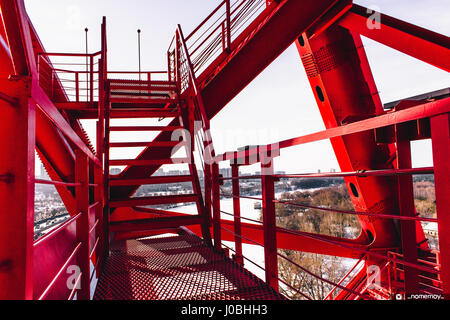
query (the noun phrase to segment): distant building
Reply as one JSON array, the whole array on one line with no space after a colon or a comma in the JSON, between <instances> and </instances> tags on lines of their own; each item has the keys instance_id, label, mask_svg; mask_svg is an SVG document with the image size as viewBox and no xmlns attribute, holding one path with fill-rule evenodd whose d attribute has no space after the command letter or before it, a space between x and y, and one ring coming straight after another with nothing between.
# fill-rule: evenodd
<instances>
[{"instance_id":1,"label":"distant building","mask_svg":"<svg viewBox=\"0 0 450 320\"><path fill-rule=\"evenodd\" d=\"M223 169L219 169L219 174L220 174L224 177L231 177L232 175L231 168L221 168Z\"/></svg>"},{"instance_id":2,"label":"distant building","mask_svg":"<svg viewBox=\"0 0 450 320\"><path fill-rule=\"evenodd\" d=\"M423 225L423 229L425 234L435 237L439 236L438 235L438 232L437 223L430 222Z\"/></svg>"},{"instance_id":3,"label":"distant building","mask_svg":"<svg viewBox=\"0 0 450 320\"><path fill-rule=\"evenodd\" d=\"M331 168L330 171L332 173L333 173L337 172L335 168Z\"/></svg>"},{"instance_id":4,"label":"distant building","mask_svg":"<svg viewBox=\"0 0 450 320\"><path fill-rule=\"evenodd\" d=\"M110 174L112 175L116 175L121 173L121 169L117 168L110 168Z\"/></svg>"}]
</instances>

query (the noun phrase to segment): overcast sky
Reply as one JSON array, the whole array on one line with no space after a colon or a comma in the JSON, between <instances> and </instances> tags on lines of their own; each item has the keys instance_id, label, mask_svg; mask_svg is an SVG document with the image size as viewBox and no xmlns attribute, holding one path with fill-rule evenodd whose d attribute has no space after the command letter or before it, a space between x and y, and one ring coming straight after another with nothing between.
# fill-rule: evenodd
<instances>
[{"instance_id":1,"label":"overcast sky","mask_svg":"<svg viewBox=\"0 0 450 320\"><path fill-rule=\"evenodd\" d=\"M107 16L109 69L122 70L138 70L136 29L142 29L142 65L144 70L167 70L166 52L177 23L181 23L186 35L218 4L219 0L130 0L126 1L118 0L25 0L28 13L47 51L52 52L83 52L85 47L84 28L89 27L89 46L91 53L99 49L100 24L102 16ZM292 45L217 116L211 122L212 132L217 152L231 151L245 145L264 144L325 129L320 116L303 67L296 49ZM449 74L367 39L363 39L378 89L384 103L450 86ZM450 28L450 0L357 0L358 4L378 7L382 12L443 34L448 35ZM330 170L338 167L329 142L325 141L283 150L276 162L276 170L284 170L292 173ZM431 165L431 150L429 142L413 143L413 160L415 166ZM95 133L92 123L85 123L89 134ZM134 155L140 151L134 149Z\"/></svg>"}]
</instances>

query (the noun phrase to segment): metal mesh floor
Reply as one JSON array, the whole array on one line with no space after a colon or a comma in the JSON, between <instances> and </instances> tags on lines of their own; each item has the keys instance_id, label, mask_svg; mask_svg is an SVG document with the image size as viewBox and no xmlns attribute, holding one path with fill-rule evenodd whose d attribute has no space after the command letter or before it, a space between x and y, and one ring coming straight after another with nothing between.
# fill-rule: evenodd
<instances>
[{"instance_id":1,"label":"metal mesh floor","mask_svg":"<svg viewBox=\"0 0 450 320\"><path fill-rule=\"evenodd\" d=\"M96 300L276 300L285 298L277 293L258 278L233 261L218 253L203 243L201 239L195 236L187 235L139 240L131 240L123 241L112 244L110 257L106 260L103 271L99 279L94 298Z\"/></svg>"}]
</instances>

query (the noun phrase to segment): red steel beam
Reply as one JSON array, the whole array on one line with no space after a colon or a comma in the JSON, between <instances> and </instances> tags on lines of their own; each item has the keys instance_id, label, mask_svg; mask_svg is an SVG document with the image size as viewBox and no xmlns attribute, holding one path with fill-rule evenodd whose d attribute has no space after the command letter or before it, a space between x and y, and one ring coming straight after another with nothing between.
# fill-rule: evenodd
<instances>
[{"instance_id":1,"label":"red steel beam","mask_svg":"<svg viewBox=\"0 0 450 320\"><path fill-rule=\"evenodd\" d=\"M252 37L249 37L239 54L233 57L232 61L226 64L225 69L216 76L215 80L206 87L201 92L208 114L210 118L220 110L297 38L300 33L304 31L337 2L333 0L284 0L278 6L274 4L252 23L232 45L232 49L240 44L251 32L255 31ZM140 176L150 176L161 166L156 165L152 166L138 167L130 166L121 173L121 177L129 179L136 178ZM161 148L157 150L151 150L147 148L139 155L137 159L145 159L169 157L171 153L170 148ZM125 195L130 195L136 191L139 186L131 186L127 187L111 187L111 197L114 198ZM153 140L156 141L170 141L170 133L163 132ZM199 78L199 82L204 81L210 71L206 70ZM178 119L174 119L168 126L175 126L179 125ZM266 18L270 12L270 18ZM218 66L217 61L213 64ZM271 14L274 9L276 13ZM221 56L218 60L225 58Z\"/></svg>"},{"instance_id":2,"label":"red steel beam","mask_svg":"<svg viewBox=\"0 0 450 320\"><path fill-rule=\"evenodd\" d=\"M1 210L0 219L0 300L16 299L20 300L33 298L33 246L34 224L34 188L35 154L35 105L27 96L26 92L21 92L19 105L13 110L6 102L0 101L0 107L2 111L2 124L0 128L0 148L5 156L0 163L0 175L8 174L12 178L8 181L0 181L0 206Z\"/></svg>"},{"instance_id":3,"label":"red steel beam","mask_svg":"<svg viewBox=\"0 0 450 320\"><path fill-rule=\"evenodd\" d=\"M397 177L398 183L399 215L406 217L415 217L416 215L414 200L413 176L411 175ZM417 223L420 229L420 223L413 221L400 221L402 251L405 261L412 263L417 263L418 256L416 227ZM411 142L403 137L405 137L404 126L400 125L396 126L397 152L397 168L408 169L412 167L411 150ZM404 271L405 292L407 297L412 294L418 293L418 279L419 273L417 269L408 267L405 266Z\"/></svg>"},{"instance_id":4,"label":"red steel beam","mask_svg":"<svg viewBox=\"0 0 450 320\"><path fill-rule=\"evenodd\" d=\"M359 35L352 34L344 28L334 25L312 39L308 39L304 34L296 42L297 48L299 52L318 106L328 134L333 129L345 133L342 127L352 126L350 117L373 117L384 112L381 105L372 96L378 95L371 84L373 80ZM389 145L376 145L373 131L364 130L369 128L362 122L357 122L352 125L357 126L356 133L330 138L337 160L342 171L351 171L392 168L392 164L388 163L391 151ZM382 214L396 212L396 193L397 187L391 177L346 177L345 181L352 201L356 211L376 212ZM392 247L397 245L398 241L394 225L391 221L359 216L362 232L368 243L372 243L374 247ZM380 117L369 120L387 120Z\"/></svg>"},{"instance_id":5,"label":"red steel beam","mask_svg":"<svg viewBox=\"0 0 450 320\"><path fill-rule=\"evenodd\" d=\"M37 72L34 53L32 43L29 22L25 9L24 0L1 0L0 3L1 12L9 46L15 75L30 76L36 76Z\"/></svg>"},{"instance_id":6,"label":"red steel beam","mask_svg":"<svg viewBox=\"0 0 450 320\"><path fill-rule=\"evenodd\" d=\"M364 36L423 61L448 72L450 71L450 38L446 36L431 31L384 14L378 13L361 6L354 4L352 8L338 23L342 26L354 32ZM372 15L379 14L379 21L373 21ZM369 27L368 23L379 23L379 26Z\"/></svg>"},{"instance_id":7,"label":"red steel beam","mask_svg":"<svg viewBox=\"0 0 450 320\"><path fill-rule=\"evenodd\" d=\"M445 113L450 112L450 98L446 98L438 101L426 102L417 106L402 110L371 117L371 118L335 127L328 128L321 131L280 141L269 145L263 146L262 150L270 150L271 147L275 146L280 149L286 148L333 138L359 133L376 129L419 119L428 118ZM260 153L261 146L258 148L252 148L246 151L228 152L215 157L216 161L230 160L250 157Z\"/></svg>"}]
</instances>

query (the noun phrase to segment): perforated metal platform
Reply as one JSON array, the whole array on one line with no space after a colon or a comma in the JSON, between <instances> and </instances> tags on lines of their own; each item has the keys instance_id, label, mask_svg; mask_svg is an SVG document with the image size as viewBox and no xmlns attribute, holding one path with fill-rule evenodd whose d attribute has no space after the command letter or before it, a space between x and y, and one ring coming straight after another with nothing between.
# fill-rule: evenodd
<instances>
[{"instance_id":1,"label":"perforated metal platform","mask_svg":"<svg viewBox=\"0 0 450 320\"><path fill-rule=\"evenodd\" d=\"M182 235L140 240L129 240L114 243L111 248L111 256L105 261L104 269L99 279L94 298L96 300L279 300L284 298L255 276L230 259L218 253L208 246L198 237L189 235Z\"/></svg>"}]
</instances>

